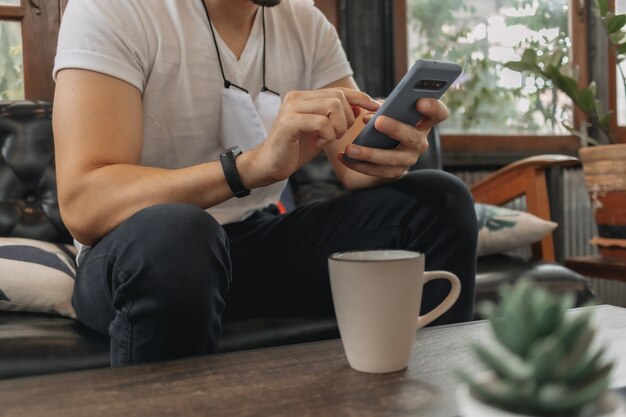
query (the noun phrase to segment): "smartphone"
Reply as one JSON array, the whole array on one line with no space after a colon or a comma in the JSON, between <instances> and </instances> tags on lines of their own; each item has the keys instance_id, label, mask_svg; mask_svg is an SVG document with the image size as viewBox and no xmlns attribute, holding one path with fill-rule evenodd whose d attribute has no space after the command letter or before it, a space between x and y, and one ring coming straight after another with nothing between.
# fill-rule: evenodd
<instances>
[{"instance_id":1,"label":"smartphone","mask_svg":"<svg viewBox=\"0 0 626 417\"><path fill-rule=\"evenodd\" d=\"M399 146L399 142L380 132L374 126L377 116L384 115L415 127L423 116L416 110L416 102L423 98L432 98L439 99L454 82L462 72L461 66L454 63L440 61L424 60L420 59L415 63L394 89L372 118L365 126L352 143L362 146L384 149L394 149ZM344 154L344 159L349 162L357 160Z\"/></svg>"}]
</instances>

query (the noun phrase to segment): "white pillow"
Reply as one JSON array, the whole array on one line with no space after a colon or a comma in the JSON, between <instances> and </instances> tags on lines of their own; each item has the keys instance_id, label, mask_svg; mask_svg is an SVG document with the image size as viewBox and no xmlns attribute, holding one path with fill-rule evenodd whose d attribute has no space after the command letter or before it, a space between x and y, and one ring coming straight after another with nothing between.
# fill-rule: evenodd
<instances>
[{"instance_id":1,"label":"white pillow","mask_svg":"<svg viewBox=\"0 0 626 417\"><path fill-rule=\"evenodd\" d=\"M75 249L72 245L57 244L29 239L0 237L0 310L52 313L74 318L76 317L71 301L76 272L76 266L74 261Z\"/></svg>"},{"instance_id":2,"label":"white pillow","mask_svg":"<svg viewBox=\"0 0 626 417\"><path fill-rule=\"evenodd\" d=\"M532 244L539 241L557 227L557 223L547 221L529 213L497 206L482 204L476 204L475 206L479 229L477 255L481 256L505 252Z\"/></svg>"}]
</instances>

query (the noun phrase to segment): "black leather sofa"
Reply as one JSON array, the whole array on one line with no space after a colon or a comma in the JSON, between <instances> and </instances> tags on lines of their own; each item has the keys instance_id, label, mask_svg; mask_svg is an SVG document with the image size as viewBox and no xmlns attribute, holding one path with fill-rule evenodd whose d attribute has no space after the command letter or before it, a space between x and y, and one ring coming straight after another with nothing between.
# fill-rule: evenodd
<instances>
[{"instance_id":1,"label":"black leather sofa","mask_svg":"<svg viewBox=\"0 0 626 417\"><path fill-rule=\"evenodd\" d=\"M56 196L51 119L51 102L0 102L0 236L24 237L57 242L71 242L71 238L60 218ZM109 340L71 319L50 315L0 311L0 379L109 366ZM225 324L220 349L223 352L339 337L334 317L295 317L285 318L260 317ZM577 293L579 305L593 298L593 290L583 277L555 263L536 261L529 262L503 255L493 255L478 259L477 300L497 299L497 287L504 282L513 282L522 277L529 277L559 291L572 291ZM327 174L328 167L316 161L292 178L295 200L300 203L308 198L323 198L341 191ZM420 164L433 167L440 165L439 148L435 142Z\"/></svg>"}]
</instances>

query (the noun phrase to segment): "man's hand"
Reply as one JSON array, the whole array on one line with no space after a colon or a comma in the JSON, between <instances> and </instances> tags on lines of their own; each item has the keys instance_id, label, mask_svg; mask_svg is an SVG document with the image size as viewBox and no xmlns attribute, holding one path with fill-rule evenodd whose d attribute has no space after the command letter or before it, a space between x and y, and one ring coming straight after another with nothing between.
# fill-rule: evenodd
<instances>
[{"instance_id":1,"label":"man's hand","mask_svg":"<svg viewBox=\"0 0 626 417\"><path fill-rule=\"evenodd\" d=\"M421 99L416 104L417 110L425 117L414 127L385 116L378 117L375 122L375 128L379 131L400 142L399 148L391 150L385 150L366 147L350 144L344 149L347 155L362 162L348 162L343 159L343 152L338 155L339 159L344 165L353 170L366 175L387 179L395 179L404 174L428 148L427 136L431 128L447 119L449 113L447 108L441 101L434 99ZM362 120L366 123L370 121L373 113L365 114Z\"/></svg>"},{"instance_id":2,"label":"man's hand","mask_svg":"<svg viewBox=\"0 0 626 417\"><path fill-rule=\"evenodd\" d=\"M254 149L241 155L237 160L238 168L244 184L249 189L268 185L287 178L299 168L318 154L323 147L341 138L354 123L362 108L369 111L378 110L379 104L366 94L349 88L328 88L314 91L293 91L286 95L268 138L260 145Z\"/></svg>"}]
</instances>

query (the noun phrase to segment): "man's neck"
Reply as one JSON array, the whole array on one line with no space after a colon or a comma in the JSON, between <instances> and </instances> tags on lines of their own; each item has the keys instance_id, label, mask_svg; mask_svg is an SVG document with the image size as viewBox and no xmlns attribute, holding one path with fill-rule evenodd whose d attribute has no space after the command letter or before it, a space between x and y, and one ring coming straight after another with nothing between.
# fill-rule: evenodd
<instances>
[{"instance_id":1,"label":"man's neck","mask_svg":"<svg viewBox=\"0 0 626 417\"><path fill-rule=\"evenodd\" d=\"M209 12L212 23L228 47L238 59L241 57L248 39L250 35L258 7L249 0L204 0Z\"/></svg>"},{"instance_id":2,"label":"man's neck","mask_svg":"<svg viewBox=\"0 0 626 417\"><path fill-rule=\"evenodd\" d=\"M249 31L252 27L258 7L249 0L204 0L206 4L214 25L232 28L236 30L245 30Z\"/></svg>"}]
</instances>

